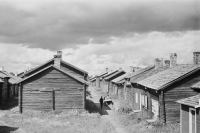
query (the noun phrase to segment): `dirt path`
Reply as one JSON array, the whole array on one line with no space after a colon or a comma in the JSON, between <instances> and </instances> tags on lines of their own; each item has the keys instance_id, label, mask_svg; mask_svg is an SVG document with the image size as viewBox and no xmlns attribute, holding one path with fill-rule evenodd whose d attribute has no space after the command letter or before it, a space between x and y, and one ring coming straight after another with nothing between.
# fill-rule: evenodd
<instances>
[{"instance_id":1,"label":"dirt path","mask_svg":"<svg viewBox=\"0 0 200 133\"><path fill-rule=\"evenodd\" d=\"M120 122L116 117L113 110L110 110L112 109L108 106L104 106L102 110L100 107L99 100L102 94L102 92L101 91L97 91L95 88L91 87L88 88L90 89L88 89L91 95L91 96L92 97L88 98L94 102L96 107L97 107L99 111L102 116L101 118L104 120L109 121L113 126L116 130L117 133L127 133L126 129L124 128L122 124L120 124Z\"/></svg>"}]
</instances>

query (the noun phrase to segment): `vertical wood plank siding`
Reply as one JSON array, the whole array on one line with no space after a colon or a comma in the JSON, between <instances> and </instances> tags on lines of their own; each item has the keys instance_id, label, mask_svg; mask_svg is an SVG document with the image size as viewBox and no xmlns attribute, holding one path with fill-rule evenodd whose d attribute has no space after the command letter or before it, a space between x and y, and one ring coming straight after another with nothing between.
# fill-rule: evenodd
<instances>
[{"instance_id":1,"label":"vertical wood plank siding","mask_svg":"<svg viewBox=\"0 0 200 133\"><path fill-rule=\"evenodd\" d=\"M83 109L84 107L84 102L85 90L83 84L57 70L53 68L50 68L46 70L37 75L34 76L29 79L26 80L23 85L23 94L22 105L24 109L48 110L52 110L53 103L52 94L52 90L55 90L55 109L61 110L71 108L79 108Z\"/></svg>"},{"instance_id":2,"label":"vertical wood plank siding","mask_svg":"<svg viewBox=\"0 0 200 133\"><path fill-rule=\"evenodd\" d=\"M181 106L177 103L175 101L192 96L197 95L197 92L194 92L190 87L199 81L200 81L200 71L199 71L194 74L193 74L182 80L170 86L165 89L165 103L166 117L166 121L169 122L180 122L180 113L179 106Z\"/></svg>"},{"instance_id":3,"label":"vertical wood plank siding","mask_svg":"<svg viewBox=\"0 0 200 133\"><path fill-rule=\"evenodd\" d=\"M182 127L181 131L183 132L181 133L189 133L189 107L184 105L181 105L182 117L181 116L182 120L181 118L182 124L180 127Z\"/></svg>"}]
</instances>

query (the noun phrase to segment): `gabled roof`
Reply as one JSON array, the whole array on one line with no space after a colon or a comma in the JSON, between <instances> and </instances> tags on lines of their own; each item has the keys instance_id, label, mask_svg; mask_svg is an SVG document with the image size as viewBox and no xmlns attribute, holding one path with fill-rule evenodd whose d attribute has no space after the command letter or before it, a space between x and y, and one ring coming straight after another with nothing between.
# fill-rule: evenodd
<instances>
[{"instance_id":1,"label":"gabled roof","mask_svg":"<svg viewBox=\"0 0 200 133\"><path fill-rule=\"evenodd\" d=\"M21 80L21 78L13 75L6 71L0 71L0 77L4 78L5 77L9 77L9 83L14 84L15 84Z\"/></svg>"},{"instance_id":2,"label":"gabled roof","mask_svg":"<svg viewBox=\"0 0 200 133\"><path fill-rule=\"evenodd\" d=\"M115 70L115 71L108 72L108 73L102 76L102 78L106 78L107 77L114 73L115 73L119 70Z\"/></svg>"},{"instance_id":3,"label":"gabled roof","mask_svg":"<svg viewBox=\"0 0 200 133\"><path fill-rule=\"evenodd\" d=\"M54 63L53 62L54 61L54 58L40 65L41 65L28 71L28 72L25 73L26 76L28 74L39 69L46 65L46 64L51 63L52 66ZM68 66L69 66L81 72L84 73L88 75L88 72L85 71L77 67L62 60L61 60L61 63L62 63ZM52 63L51 62L52 62Z\"/></svg>"},{"instance_id":4,"label":"gabled roof","mask_svg":"<svg viewBox=\"0 0 200 133\"><path fill-rule=\"evenodd\" d=\"M85 71L73 65L66 62L62 60L61 59L61 63L62 63L71 67L79 71L88 75L88 72Z\"/></svg>"},{"instance_id":5,"label":"gabled roof","mask_svg":"<svg viewBox=\"0 0 200 133\"><path fill-rule=\"evenodd\" d=\"M155 67L146 71L142 73L138 76L134 78L131 78L130 81L132 83L137 83L142 80L144 80L144 79L149 77L160 72L165 70L169 68L170 67L165 66L164 67L156 68L155 70Z\"/></svg>"},{"instance_id":6,"label":"gabled roof","mask_svg":"<svg viewBox=\"0 0 200 133\"><path fill-rule=\"evenodd\" d=\"M182 104L194 107L195 108L199 108L200 107L199 100L199 95L195 95L197 96L192 96L187 98L181 99L175 102Z\"/></svg>"},{"instance_id":7,"label":"gabled roof","mask_svg":"<svg viewBox=\"0 0 200 133\"><path fill-rule=\"evenodd\" d=\"M117 78L113 79L112 82L117 83L123 80L126 75L127 77L128 73L126 73L122 75Z\"/></svg>"},{"instance_id":8,"label":"gabled roof","mask_svg":"<svg viewBox=\"0 0 200 133\"><path fill-rule=\"evenodd\" d=\"M200 82L198 82L192 86L190 87L193 89L200 89Z\"/></svg>"},{"instance_id":9,"label":"gabled roof","mask_svg":"<svg viewBox=\"0 0 200 133\"><path fill-rule=\"evenodd\" d=\"M40 73L44 71L44 70L48 70L47 69L52 67L58 70L71 77L72 78L73 78L78 81L84 84L89 85L88 82L76 76L72 75L72 74L57 67L53 65L51 65L47 67L43 69L42 69L39 71L38 71L35 73L27 77L26 77L19 82L22 82Z\"/></svg>"},{"instance_id":10,"label":"gabled roof","mask_svg":"<svg viewBox=\"0 0 200 133\"><path fill-rule=\"evenodd\" d=\"M149 88L157 90L166 88L168 86L190 75L199 70L200 70L200 67L197 65L178 65L173 67L160 72L143 80L139 81L138 84L145 86Z\"/></svg>"},{"instance_id":11,"label":"gabled roof","mask_svg":"<svg viewBox=\"0 0 200 133\"><path fill-rule=\"evenodd\" d=\"M105 80L107 80L111 79L116 76L121 74L121 75L126 72L122 70L118 70L118 71L106 77L105 76Z\"/></svg>"},{"instance_id":12,"label":"gabled roof","mask_svg":"<svg viewBox=\"0 0 200 133\"><path fill-rule=\"evenodd\" d=\"M127 79L131 78L132 77L137 76L139 74L149 70L150 69L154 68L154 66L150 66L146 67L142 69L130 74L125 77Z\"/></svg>"},{"instance_id":13,"label":"gabled roof","mask_svg":"<svg viewBox=\"0 0 200 133\"><path fill-rule=\"evenodd\" d=\"M99 77L100 77L105 75L109 72L102 72L102 73L95 75Z\"/></svg>"},{"instance_id":14,"label":"gabled roof","mask_svg":"<svg viewBox=\"0 0 200 133\"><path fill-rule=\"evenodd\" d=\"M90 80L91 82L96 80L96 77L95 77Z\"/></svg>"}]
</instances>

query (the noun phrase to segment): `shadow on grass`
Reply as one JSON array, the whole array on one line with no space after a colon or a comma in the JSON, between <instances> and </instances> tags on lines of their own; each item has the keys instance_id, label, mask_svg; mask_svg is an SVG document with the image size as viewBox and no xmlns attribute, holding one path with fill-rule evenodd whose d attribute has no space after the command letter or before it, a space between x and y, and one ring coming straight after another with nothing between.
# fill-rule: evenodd
<instances>
[{"instance_id":1,"label":"shadow on grass","mask_svg":"<svg viewBox=\"0 0 200 133\"><path fill-rule=\"evenodd\" d=\"M5 103L1 104L0 105L0 110L9 110L17 106L18 106L18 98L14 97L16 98L8 99Z\"/></svg>"},{"instance_id":2,"label":"shadow on grass","mask_svg":"<svg viewBox=\"0 0 200 133\"><path fill-rule=\"evenodd\" d=\"M102 110L100 107L100 103L95 103L92 101L88 99L86 101L86 110L90 113L98 113L102 115L108 115L107 109L108 110L112 110L108 107L110 106L103 106Z\"/></svg>"},{"instance_id":3,"label":"shadow on grass","mask_svg":"<svg viewBox=\"0 0 200 133\"><path fill-rule=\"evenodd\" d=\"M11 133L17 130L18 128L19 127L14 127L4 126L0 126L0 133Z\"/></svg>"}]
</instances>

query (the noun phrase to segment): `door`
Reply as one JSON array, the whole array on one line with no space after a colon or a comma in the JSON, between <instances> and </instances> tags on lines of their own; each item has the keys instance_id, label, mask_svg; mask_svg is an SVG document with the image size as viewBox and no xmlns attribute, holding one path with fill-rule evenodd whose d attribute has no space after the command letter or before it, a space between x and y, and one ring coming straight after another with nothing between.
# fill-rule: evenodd
<instances>
[{"instance_id":1,"label":"door","mask_svg":"<svg viewBox=\"0 0 200 133\"><path fill-rule=\"evenodd\" d=\"M159 106L158 101L157 101L153 99L151 99L152 103L152 112L153 112L155 117L158 117L159 111Z\"/></svg>"},{"instance_id":2,"label":"door","mask_svg":"<svg viewBox=\"0 0 200 133\"><path fill-rule=\"evenodd\" d=\"M196 133L196 110L193 108L189 108L189 133Z\"/></svg>"}]
</instances>

